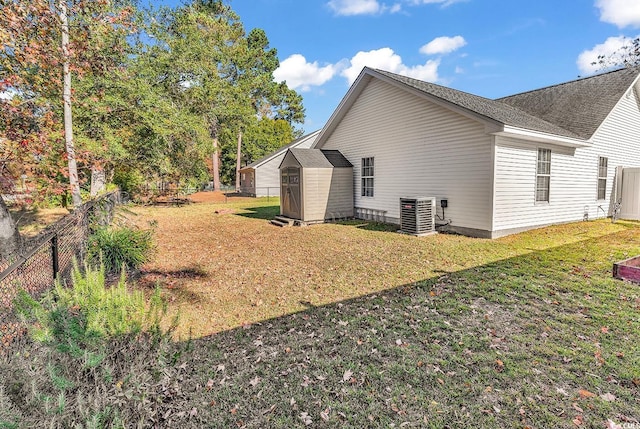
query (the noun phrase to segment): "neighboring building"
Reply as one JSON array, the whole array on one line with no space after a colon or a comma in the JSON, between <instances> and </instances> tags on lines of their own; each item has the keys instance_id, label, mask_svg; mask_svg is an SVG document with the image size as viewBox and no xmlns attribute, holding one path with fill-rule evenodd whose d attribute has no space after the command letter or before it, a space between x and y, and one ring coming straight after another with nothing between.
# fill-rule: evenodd
<instances>
[{"instance_id":1,"label":"neighboring building","mask_svg":"<svg viewBox=\"0 0 640 429\"><path fill-rule=\"evenodd\" d=\"M317 138L313 149L339 150L353 166L354 208L384 212L388 222L399 223L401 197L416 195L447 200L446 213L436 204L438 216L450 220L449 229L467 235L492 238L551 224L608 216L616 199L616 166L640 166L640 67L619 70L494 100L383 71L365 68L350 89Z\"/></svg>"},{"instance_id":2,"label":"neighboring building","mask_svg":"<svg viewBox=\"0 0 640 429\"><path fill-rule=\"evenodd\" d=\"M241 193L258 197L273 196L280 197L279 166L283 159L287 150L291 148L309 148L315 141L321 130L317 130L298 139L270 154L244 167L240 170L241 180Z\"/></svg>"}]
</instances>

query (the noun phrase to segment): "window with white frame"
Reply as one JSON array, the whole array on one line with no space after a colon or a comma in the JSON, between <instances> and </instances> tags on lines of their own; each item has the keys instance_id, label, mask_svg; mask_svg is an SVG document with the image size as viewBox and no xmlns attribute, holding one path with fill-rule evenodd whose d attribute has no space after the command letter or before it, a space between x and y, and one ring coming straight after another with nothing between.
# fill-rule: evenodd
<instances>
[{"instance_id":1,"label":"window with white frame","mask_svg":"<svg viewBox=\"0 0 640 429\"><path fill-rule=\"evenodd\" d=\"M549 202L550 183L551 163L551 150L539 148L537 155L536 187L535 198L535 202Z\"/></svg>"},{"instance_id":2,"label":"window with white frame","mask_svg":"<svg viewBox=\"0 0 640 429\"><path fill-rule=\"evenodd\" d=\"M597 200L606 200L606 189L608 170L608 158L604 157L599 157L598 168L597 196Z\"/></svg>"},{"instance_id":3,"label":"window with white frame","mask_svg":"<svg viewBox=\"0 0 640 429\"><path fill-rule=\"evenodd\" d=\"M361 195L368 197L374 197L374 157L368 157L366 158L362 158L361 181Z\"/></svg>"}]
</instances>

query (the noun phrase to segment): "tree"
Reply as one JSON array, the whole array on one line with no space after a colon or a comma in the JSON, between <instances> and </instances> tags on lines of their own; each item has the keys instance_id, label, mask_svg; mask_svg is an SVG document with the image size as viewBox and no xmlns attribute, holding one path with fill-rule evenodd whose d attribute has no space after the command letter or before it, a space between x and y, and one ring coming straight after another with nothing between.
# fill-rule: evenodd
<instances>
[{"instance_id":1,"label":"tree","mask_svg":"<svg viewBox=\"0 0 640 429\"><path fill-rule=\"evenodd\" d=\"M62 92L64 116L64 127L65 147L67 156L69 177L69 182L71 189L72 200L74 207L78 207L82 205L75 152L73 137L72 115L71 104L71 76L70 65L71 57L69 49L69 28L67 4L67 0L59 0L59 9L61 29L61 39L63 78Z\"/></svg>"},{"instance_id":2,"label":"tree","mask_svg":"<svg viewBox=\"0 0 640 429\"><path fill-rule=\"evenodd\" d=\"M17 226L10 214L3 199L0 197L0 258L7 259L16 254L21 250L21 238L17 228Z\"/></svg>"},{"instance_id":3,"label":"tree","mask_svg":"<svg viewBox=\"0 0 640 429\"><path fill-rule=\"evenodd\" d=\"M238 55L236 62L236 84L238 92L238 99L244 99L245 107L249 109L244 115L239 122L237 134L236 163L235 177L236 181L236 191L240 190L240 173L242 157L242 130L255 122L254 118L263 119L280 119L286 121L291 128L293 122L304 122L304 110L301 97L294 91L289 89L286 85L274 82L273 72L279 67L276 48L270 48L268 39L264 31L256 28L250 31L246 38L239 44Z\"/></svg>"},{"instance_id":4,"label":"tree","mask_svg":"<svg viewBox=\"0 0 640 429\"><path fill-rule=\"evenodd\" d=\"M81 81L83 77L98 70L108 70L113 67L111 35L128 31L132 10L126 1L90 0L61 0L54 2L47 0L0 0L2 11L0 17L0 67L0 90L9 90L20 103L28 103L36 107L24 112L32 115L32 122L40 122L38 118L53 112L54 120L49 122L50 128L39 127L33 131L40 134L38 141L48 140L50 147L48 154L58 153L55 148L64 139L64 155L66 166L62 172L69 182L67 189L71 191L74 206L81 204L79 176L77 169L78 156L74 140L74 130L71 122L73 93L71 87L71 74L76 75L76 81ZM121 44L127 44L126 39L120 38ZM32 150L24 144L25 151Z\"/></svg>"},{"instance_id":5,"label":"tree","mask_svg":"<svg viewBox=\"0 0 640 429\"><path fill-rule=\"evenodd\" d=\"M592 65L599 65L601 70L604 70L621 67L619 66L628 67L633 67L640 66L640 37L630 40L617 50L610 54L606 55L599 55L597 61L592 63Z\"/></svg>"}]
</instances>

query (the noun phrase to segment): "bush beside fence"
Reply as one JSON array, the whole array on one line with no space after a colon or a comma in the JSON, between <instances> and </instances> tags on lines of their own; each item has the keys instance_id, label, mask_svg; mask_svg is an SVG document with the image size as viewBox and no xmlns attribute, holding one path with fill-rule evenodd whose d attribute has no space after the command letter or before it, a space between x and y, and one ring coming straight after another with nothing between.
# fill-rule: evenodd
<instances>
[{"instance_id":1,"label":"bush beside fence","mask_svg":"<svg viewBox=\"0 0 640 429\"><path fill-rule=\"evenodd\" d=\"M26 243L21 253L4 260L0 260L0 321L0 349L17 334L18 325L12 310L13 301L20 288L35 297L53 287L56 278L69 281L73 259L76 258L81 264L85 257L88 239L93 225L108 225L113 217L115 207L120 201L120 192L113 192L86 203L62 219L48 227L37 236Z\"/></svg>"}]
</instances>

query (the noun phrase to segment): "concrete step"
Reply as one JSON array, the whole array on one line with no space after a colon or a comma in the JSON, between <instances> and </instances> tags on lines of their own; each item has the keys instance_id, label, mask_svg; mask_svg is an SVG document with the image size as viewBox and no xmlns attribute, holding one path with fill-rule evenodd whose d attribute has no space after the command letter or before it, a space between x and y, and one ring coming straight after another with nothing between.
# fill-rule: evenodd
<instances>
[{"instance_id":1,"label":"concrete step","mask_svg":"<svg viewBox=\"0 0 640 429\"><path fill-rule=\"evenodd\" d=\"M283 227L290 226L288 223L279 221L280 220L274 219L270 221L271 224L279 227Z\"/></svg>"},{"instance_id":2,"label":"concrete step","mask_svg":"<svg viewBox=\"0 0 640 429\"><path fill-rule=\"evenodd\" d=\"M295 224L295 220L287 217L286 216L278 215L278 217L277 215L273 221L272 219L272 223L277 222L283 224L282 226L292 226Z\"/></svg>"}]
</instances>

